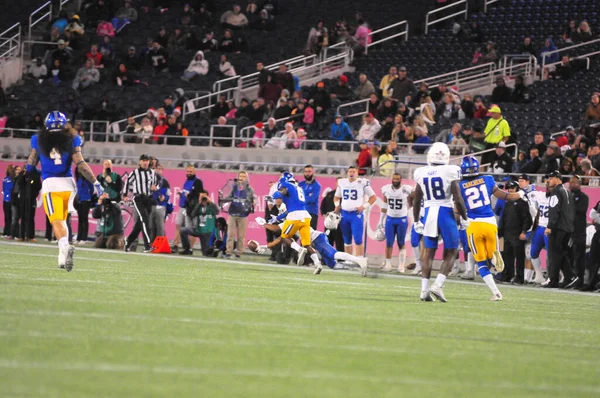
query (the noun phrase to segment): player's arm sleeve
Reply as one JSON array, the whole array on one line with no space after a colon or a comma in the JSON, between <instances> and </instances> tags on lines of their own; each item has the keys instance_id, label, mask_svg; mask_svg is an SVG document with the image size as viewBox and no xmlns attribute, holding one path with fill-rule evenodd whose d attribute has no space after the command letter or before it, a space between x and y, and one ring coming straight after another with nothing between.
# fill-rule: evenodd
<instances>
[{"instance_id":1,"label":"player's arm sleeve","mask_svg":"<svg viewBox=\"0 0 600 398\"><path fill-rule=\"evenodd\" d=\"M288 212L286 211L280 214L276 217L277 221L281 222L285 220L287 216Z\"/></svg>"},{"instance_id":2,"label":"player's arm sleeve","mask_svg":"<svg viewBox=\"0 0 600 398\"><path fill-rule=\"evenodd\" d=\"M91 169L84 159L81 152L81 146L76 146L73 150L72 159L77 168L77 170L81 176L82 176L88 181L92 183L96 183L97 181L95 176ZM79 142L81 142L81 138L77 135L74 139L75 142L78 139Z\"/></svg>"},{"instance_id":3,"label":"player's arm sleeve","mask_svg":"<svg viewBox=\"0 0 600 398\"><path fill-rule=\"evenodd\" d=\"M39 162L39 151L37 139L38 137L39 136L35 135L31 138L31 151L27 161L26 167L26 171L29 172L33 171L36 167Z\"/></svg>"}]
</instances>

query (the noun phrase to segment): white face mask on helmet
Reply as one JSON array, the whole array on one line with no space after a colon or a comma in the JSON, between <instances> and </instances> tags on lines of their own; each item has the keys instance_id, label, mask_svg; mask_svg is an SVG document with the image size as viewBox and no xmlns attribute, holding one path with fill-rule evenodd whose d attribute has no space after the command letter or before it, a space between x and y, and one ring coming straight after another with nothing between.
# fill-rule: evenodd
<instances>
[{"instance_id":1,"label":"white face mask on helmet","mask_svg":"<svg viewBox=\"0 0 600 398\"><path fill-rule=\"evenodd\" d=\"M334 212L328 212L326 216L324 223L325 228L330 229L337 229L341 219L341 215L338 214Z\"/></svg>"},{"instance_id":2,"label":"white face mask on helmet","mask_svg":"<svg viewBox=\"0 0 600 398\"><path fill-rule=\"evenodd\" d=\"M435 165L448 165L450 158L450 151L448 147L445 143L439 142L435 142L430 148L427 153L427 162L430 166Z\"/></svg>"}]
</instances>

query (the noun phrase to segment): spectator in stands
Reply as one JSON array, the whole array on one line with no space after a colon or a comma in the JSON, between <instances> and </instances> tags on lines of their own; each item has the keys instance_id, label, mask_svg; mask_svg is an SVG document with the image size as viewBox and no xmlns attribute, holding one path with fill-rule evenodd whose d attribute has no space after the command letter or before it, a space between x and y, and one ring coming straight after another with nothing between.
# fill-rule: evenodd
<instances>
[{"instance_id":1,"label":"spectator in stands","mask_svg":"<svg viewBox=\"0 0 600 398\"><path fill-rule=\"evenodd\" d=\"M185 69L181 79L185 81L189 81L193 79L196 75L201 75L203 76L207 74L209 70L209 66L208 61L205 60L203 51L197 51L193 59L188 66L186 70Z\"/></svg>"},{"instance_id":2,"label":"spectator in stands","mask_svg":"<svg viewBox=\"0 0 600 398\"><path fill-rule=\"evenodd\" d=\"M600 173L596 168L592 167L592 162L588 159L583 159L581 162L581 168L583 172L583 176L589 177L592 176L600 176ZM582 185L589 185L590 183L590 179L588 178L583 178L582 181Z\"/></svg>"},{"instance_id":3,"label":"spectator in stands","mask_svg":"<svg viewBox=\"0 0 600 398\"><path fill-rule=\"evenodd\" d=\"M69 32L71 37L69 41L72 48L78 48L78 44L85 34L85 25L81 21L79 15L73 15L70 21L65 30L65 32Z\"/></svg>"},{"instance_id":4,"label":"spectator in stands","mask_svg":"<svg viewBox=\"0 0 600 398\"><path fill-rule=\"evenodd\" d=\"M220 95L218 99L218 102L212 107L210 117L214 120L220 118L218 117L223 117L228 113L229 109L228 104L227 106L226 98L224 95Z\"/></svg>"},{"instance_id":5,"label":"spectator in stands","mask_svg":"<svg viewBox=\"0 0 600 398\"><path fill-rule=\"evenodd\" d=\"M471 27L469 33L469 39L474 42L477 43L483 43L484 39L484 35L480 25L479 24L479 23L474 21L471 25Z\"/></svg>"},{"instance_id":6,"label":"spectator in stands","mask_svg":"<svg viewBox=\"0 0 600 398\"><path fill-rule=\"evenodd\" d=\"M129 116L127 121L127 125L123 139L123 142L130 143L138 143L142 142L142 127L135 120L133 116Z\"/></svg>"},{"instance_id":7,"label":"spectator in stands","mask_svg":"<svg viewBox=\"0 0 600 398\"><path fill-rule=\"evenodd\" d=\"M547 147L545 143L544 142L544 136L542 132L537 132L534 137L534 143L530 146L530 150L534 148L538 149L538 154L545 154L546 152Z\"/></svg>"},{"instance_id":8,"label":"spectator in stands","mask_svg":"<svg viewBox=\"0 0 600 398\"><path fill-rule=\"evenodd\" d=\"M311 28L308 38L306 46L305 53L310 54L319 54L323 47L327 47L329 44L328 31L324 24L323 20L319 20L315 27Z\"/></svg>"},{"instance_id":9,"label":"spectator in stands","mask_svg":"<svg viewBox=\"0 0 600 398\"><path fill-rule=\"evenodd\" d=\"M112 103L106 95L98 102L94 111L93 117L97 120L107 120L111 121L115 118L116 110L116 105Z\"/></svg>"},{"instance_id":10,"label":"spectator in stands","mask_svg":"<svg viewBox=\"0 0 600 398\"><path fill-rule=\"evenodd\" d=\"M37 57L34 63L30 64L28 70L27 77L31 78L36 79L41 83L45 79L48 77L48 70L42 59L42 58Z\"/></svg>"},{"instance_id":11,"label":"spectator in stands","mask_svg":"<svg viewBox=\"0 0 600 398\"><path fill-rule=\"evenodd\" d=\"M242 13L239 5L234 4L232 10L227 11L221 16L220 21L223 28L228 29L241 29L246 27L249 22L246 16Z\"/></svg>"},{"instance_id":12,"label":"spectator in stands","mask_svg":"<svg viewBox=\"0 0 600 398\"><path fill-rule=\"evenodd\" d=\"M87 53L86 54L86 58L92 60L94 68L100 68L100 69L104 68L104 65L103 56L98 50L98 46L96 45L92 45L89 52Z\"/></svg>"},{"instance_id":13,"label":"spectator in stands","mask_svg":"<svg viewBox=\"0 0 600 398\"><path fill-rule=\"evenodd\" d=\"M586 42L591 40L593 39L591 30L587 21L582 21L577 29L577 33L575 36L574 41L578 43L582 42Z\"/></svg>"},{"instance_id":14,"label":"spectator in stands","mask_svg":"<svg viewBox=\"0 0 600 398\"><path fill-rule=\"evenodd\" d=\"M96 31L96 35L99 36L107 36L107 35L112 37L116 35L115 34L114 28L112 24L109 20L100 20L97 27Z\"/></svg>"},{"instance_id":15,"label":"spectator in stands","mask_svg":"<svg viewBox=\"0 0 600 398\"><path fill-rule=\"evenodd\" d=\"M359 145L360 151L356 161L359 175L366 175L369 170L372 166L372 160L371 151L368 146L369 142L368 140L360 140Z\"/></svg>"},{"instance_id":16,"label":"spectator in stands","mask_svg":"<svg viewBox=\"0 0 600 398\"><path fill-rule=\"evenodd\" d=\"M219 70L221 74L225 77L232 77L237 75L235 69L229 61L227 55L223 54L222 54L220 59Z\"/></svg>"},{"instance_id":17,"label":"spectator in stands","mask_svg":"<svg viewBox=\"0 0 600 398\"><path fill-rule=\"evenodd\" d=\"M427 127L426 127L425 123L419 115L415 120L414 129L413 151L418 154L424 154L429 147L430 142L431 144L431 139L428 135Z\"/></svg>"},{"instance_id":18,"label":"spectator in stands","mask_svg":"<svg viewBox=\"0 0 600 398\"><path fill-rule=\"evenodd\" d=\"M440 142L444 143L448 145L455 139L461 138L460 134L462 127L460 123L454 123L450 129L446 129L441 131L435 138L434 142Z\"/></svg>"},{"instance_id":19,"label":"spectator in stands","mask_svg":"<svg viewBox=\"0 0 600 398\"><path fill-rule=\"evenodd\" d=\"M275 119L277 120L289 117L291 115L292 109L288 104L288 103L285 98L280 98L279 101L279 105L275 111L274 114Z\"/></svg>"},{"instance_id":20,"label":"spectator in stands","mask_svg":"<svg viewBox=\"0 0 600 398\"><path fill-rule=\"evenodd\" d=\"M128 48L128 51L123 58L121 62L124 64L127 69L133 71L138 71L138 73L141 69L141 63L139 59L137 52L136 54L136 49L133 45Z\"/></svg>"},{"instance_id":21,"label":"spectator in stands","mask_svg":"<svg viewBox=\"0 0 600 398\"><path fill-rule=\"evenodd\" d=\"M331 126L330 131L330 137L332 140L343 141L353 141L354 139L352 131L341 115L337 114L335 117L334 121Z\"/></svg>"},{"instance_id":22,"label":"spectator in stands","mask_svg":"<svg viewBox=\"0 0 600 398\"><path fill-rule=\"evenodd\" d=\"M585 120L596 121L600 121L600 93L595 93L593 94L592 94L590 103L588 105L585 116Z\"/></svg>"},{"instance_id":23,"label":"spectator in stands","mask_svg":"<svg viewBox=\"0 0 600 398\"><path fill-rule=\"evenodd\" d=\"M164 27L160 27L158 34L156 37L153 42L157 42L159 43L161 47L166 48L168 47L168 43L169 37L167 34L166 28Z\"/></svg>"},{"instance_id":24,"label":"spectator in stands","mask_svg":"<svg viewBox=\"0 0 600 398\"><path fill-rule=\"evenodd\" d=\"M560 58L558 52L554 52L557 48L552 39L552 38L548 37L544 43L544 47L540 51L538 62L541 64L546 65L553 63L559 62Z\"/></svg>"},{"instance_id":25,"label":"spectator in stands","mask_svg":"<svg viewBox=\"0 0 600 398\"><path fill-rule=\"evenodd\" d=\"M279 71L275 75L274 83L280 85L284 89L288 90L289 93L292 94L295 92L295 85L292 73L288 71L288 66L284 64L279 65Z\"/></svg>"},{"instance_id":26,"label":"spectator in stands","mask_svg":"<svg viewBox=\"0 0 600 398\"><path fill-rule=\"evenodd\" d=\"M389 98L386 98L378 108L373 111L375 112L369 112L375 114L376 111L378 121L379 120L385 120L386 118L391 116L393 119L398 112L397 104Z\"/></svg>"},{"instance_id":27,"label":"spectator in stands","mask_svg":"<svg viewBox=\"0 0 600 398\"><path fill-rule=\"evenodd\" d=\"M365 51L367 44L372 43L372 37L369 36L372 30L371 30L366 22L362 18L357 21L358 22L358 26L355 32L354 37L358 44L358 49L361 51Z\"/></svg>"},{"instance_id":28,"label":"spectator in stands","mask_svg":"<svg viewBox=\"0 0 600 398\"><path fill-rule=\"evenodd\" d=\"M58 59L61 65L65 66L69 64L72 58L71 52L67 49L65 41L61 39L57 41L58 45L57 49L53 51L51 57L52 63Z\"/></svg>"},{"instance_id":29,"label":"spectator in stands","mask_svg":"<svg viewBox=\"0 0 600 398\"><path fill-rule=\"evenodd\" d=\"M575 37L577 33L577 25L575 20L570 20L568 25L565 28L562 35L562 38L565 43L572 44Z\"/></svg>"},{"instance_id":30,"label":"spectator in stands","mask_svg":"<svg viewBox=\"0 0 600 398\"><path fill-rule=\"evenodd\" d=\"M460 106L455 103L453 95L448 92L444 96L443 101L438 107L435 114L438 118L453 119L457 119Z\"/></svg>"},{"instance_id":31,"label":"spectator in stands","mask_svg":"<svg viewBox=\"0 0 600 398\"><path fill-rule=\"evenodd\" d=\"M569 56L566 55L561 58L561 63L556 66L554 72L550 74L553 78L557 79L566 80L570 79L573 75L575 70L573 65L570 60ZM545 78L549 77L547 74Z\"/></svg>"},{"instance_id":32,"label":"spectator in stands","mask_svg":"<svg viewBox=\"0 0 600 398\"><path fill-rule=\"evenodd\" d=\"M251 24L253 29L258 29L262 30L266 32L276 30L276 25L274 17L266 10L264 9L260 11L258 19L257 19Z\"/></svg>"},{"instance_id":33,"label":"spectator in stands","mask_svg":"<svg viewBox=\"0 0 600 398\"><path fill-rule=\"evenodd\" d=\"M137 11L132 5L132 0L125 0L124 5L117 10L115 16L112 20L112 23L117 33L119 33L124 27L133 22L137 21L138 17Z\"/></svg>"},{"instance_id":34,"label":"spectator in stands","mask_svg":"<svg viewBox=\"0 0 600 398\"><path fill-rule=\"evenodd\" d=\"M365 140L372 141L376 135L381 129L381 126L379 122L372 113L369 113L363 117L363 123L359 131L356 139L360 141Z\"/></svg>"},{"instance_id":35,"label":"spectator in stands","mask_svg":"<svg viewBox=\"0 0 600 398\"><path fill-rule=\"evenodd\" d=\"M374 114L377 113L381 105L381 101L380 101L378 96L377 93L372 93L369 98L369 102L367 104L367 111Z\"/></svg>"},{"instance_id":36,"label":"spectator in stands","mask_svg":"<svg viewBox=\"0 0 600 398\"><path fill-rule=\"evenodd\" d=\"M147 61L150 66L152 66L154 76L158 73L168 73L169 71L168 54L158 41L154 40L152 49L147 53Z\"/></svg>"},{"instance_id":37,"label":"spectator in stands","mask_svg":"<svg viewBox=\"0 0 600 398\"><path fill-rule=\"evenodd\" d=\"M440 83L438 86L431 89L429 94L432 99L434 103L438 104L444 99L444 95L448 92L447 89L447 85L444 83Z\"/></svg>"},{"instance_id":38,"label":"spectator in stands","mask_svg":"<svg viewBox=\"0 0 600 398\"><path fill-rule=\"evenodd\" d=\"M561 154L560 149L556 144L550 144L547 149L544 157L542 161L542 166L539 171L546 174L550 173L554 171L559 170L562 159L563 159Z\"/></svg>"},{"instance_id":39,"label":"spectator in stands","mask_svg":"<svg viewBox=\"0 0 600 398\"><path fill-rule=\"evenodd\" d=\"M472 97L471 94L465 94L460 104L460 109L464 114L466 119L470 120L474 118L475 112L475 105Z\"/></svg>"},{"instance_id":40,"label":"spectator in stands","mask_svg":"<svg viewBox=\"0 0 600 398\"><path fill-rule=\"evenodd\" d=\"M109 7L104 0L97 0L97 2L86 9L85 12L87 23L92 27L97 26L99 21L109 21L111 18L111 12Z\"/></svg>"},{"instance_id":41,"label":"spectator in stands","mask_svg":"<svg viewBox=\"0 0 600 398\"><path fill-rule=\"evenodd\" d=\"M258 79L259 87L261 87L265 84L266 84L271 73L269 70L264 67L264 63L260 61L256 63L256 70L258 73Z\"/></svg>"},{"instance_id":42,"label":"spectator in stands","mask_svg":"<svg viewBox=\"0 0 600 398\"><path fill-rule=\"evenodd\" d=\"M68 16L65 10L60 10L57 18L53 21L52 20L51 29L55 29L56 28L59 32L61 35L64 32L69 22L68 17Z\"/></svg>"},{"instance_id":43,"label":"spectator in stands","mask_svg":"<svg viewBox=\"0 0 600 398\"><path fill-rule=\"evenodd\" d=\"M481 63L497 62L498 58L498 56L497 52L495 48L495 44L491 41L488 41L487 45L486 46L486 50L481 59Z\"/></svg>"},{"instance_id":44,"label":"spectator in stands","mask_svg":"<svg viewBox=\"0 0 600 398\"><path fill-rule=\"evenodd\" d=\"M500 106L494 105L490 108L488 115L491 116L487 123L484 132L486 147L486 149L496 148L500 142L507 142L511 136L510 127L508 121L502 117ZM491 163L494 153L490 152L482 155L482 164Z\"/></svg>"},{"instance_id":45,"label":"spectator in stands","mask_svg":"<svg viewBox=\"0 0 600 398\"><path fill-rule=\"evenodd\" d=\"M520 50L519 50L521 54L530 54L534 56L535 57L537 57L537 51L531 41L531 37L525 37L523 43L520 47Z\"/></svg>"},{"instance_id":46,"label":"spectator in stands","mask_svg":"<svg viewBox=\"0 0 600 398\"><path fill-rule=\"evenodd\" d=\"M87 58L85 64L83 67L79 69L72 84L72 88L77 91L81 87L84 89L89 87L99 82L100 80L100 74L98 69L94 68L92 59Z\"/></svg>"},{"instance_id":47,"label":"spectator in stands","mask_svg":"<svg viewBox=\"0 0 600 398\"><path fill-rule=\"evenodd\" d=\"M219 50L222 52L232 52L239 53L243 50L244 42L241 37L234 37L232 30L228 29L224 31L224 36L219 43Z\"/></svg>"},{"instance_id":48,"label":"spectator in stands","mask_svg":"<svg viewBox=\"0 0 600 398\"><path fill-rule=\"evenodd\" d=\"M340 75L338 78L338 84L331 89L331 98L336 99L343 102L350 100L353 96L353 92L348 85L348 78L344 75Z\"/></svg>"},{"instance_id":49,"label":"spectator in stands","mask_svg":"<svg viewBox=\"0 0 600 398\"><path fill-rule=\"evenodd\" d=\"M187 36L183 34L181 27L177 26L174 30L169 37L168 42L167 48L173 52L181 49L185 47L187 40Z\"/></svg>"},{"instance_id":50,"label":"spectator in stands","mask_svg":"<svg viewBox=\"0 0 600 398\"><path fill-rule=\"evenodd\" d=\"M199 46L199 49L205 52L216 51L218 50L218 41L214 38L214 34L213 31L207 31L204 38L201 42Z\"/></svg>"},{"instance_id":51,"label":"spectator in stands","mask_svg":"<svg viewBox=\"0 0 600 398\"><path fill-rule=\"evenodd\" d=\"M28 129L35 130L39 130L44 127L44 122L42 118L42 116L38 111L28 123L27 126Z\"/></svg>"},{"instance_id":52,"label":"spectator in stands","mask_svg":"<svg viewBox=\"0 0 600 398\"><path fill-rule=\"evenodd\" d=\"M115 50L111 42L111 38L108 36L104 36L102 42L103 43L100 43L98 47L98 51L102 54L102 59L104 63L106 63L110 64L115 58L116 57Z\"/></svg>"},{"instance_id":53,"label":"spectator in stands","mask_svg":"<svg viewBox=\"0 0 600 398\"><path fill-rule=\"evenodd\" d=\"M407 78L407 70L403 65L399 70L398 78L394 79L391 83L388 90L389 92L391 89L391 97L396 100L400 102L405 103L410 102L410 98L409 98L407 102L407 97L412 97L416 93L416 89L414 85L413 81Z\"/></svg>"},{"instance_id":54,"label":"spectator in stands","mask_svg":"<svg viewBox=\"0 0 600 398\"><path fill-rule=\"evenodd\" d=\"M271 101L276 102L279 98L281 94L282 90L282 86L272 81L274 77L270 74L267 75L267 79L266 83L262 84L259 89L258 96L262 98L266 101Z\"/></svg>"},{"instance_id":55,"label":"spectator in stands","mask_svg":"<svg viewBox=\"0 0 600 398\"><path fill-rule=\"evenodd\" d=\"M491 169L493 173L498 174L502 174L511 173L513 168L513 160L511 156L506 152L506 144L502 141L498 143L495 152L491 158Z\"/></svg>"},{"instance_id":56,"label":"spectator in stands","mask_svg":"<svg viewBox=\"0 0 600 398\"><path fill-rule=\"evenodd\" d=\"M164 139L163 137L165 133L168 128L167 122L167 118L164 116L160 116L158 119L158 124L154 127L152 139L153 143L162 144L164 143Z\"/></svg>"},{"instance_id":57,"label":"spectator in stands","mask_svg":"<svg viewBox=\"0 0 600 398\"><path fill-rule=\"evenodd\" d=\"M134 84L135 79L131 72L126 68L125 64L121 63L116 70L113 75L113 82L120 86L130 86Z\"/></svg>"},{"instance_id":58,"label":"spectator in stands","mask_svg":"<svg viewBox=\"0 0 600 398\"><path fill-rule=\"evenodd\" d=\"M73 122L79 117L80 117L83 111L83 107L76 97L74 93L70 92L66 95L66 100L61 103L60 108L65 114L70 121Z\"/></svg>"},{"instance_id":59,"label":"spectator in stands","mask_svg":"<svg viewBox=\"0 0 600 398\"><path fill-rule=\"evenodd\" d=\"M264 123L262 122L258 122L254 124L254 132L251 141L250 140L251 147L262 148L265 142L265 138Z\"/></svg>"},{"instance_id":60,"label":"spectator in stands","mask_svg":"<svg viewBox=\"0 0 600 398\"><path fill-rule=\"evenodd\" d=\"M331 100L330 95L325 89L325 85L322 81L317 83L317 88L312 98L314 102L314 108L316 112L315 114L317 123L317 127L320 131L323 127L324 122L327 115L327 111L331 108Z\"/></svg>"},{"instance_id":61,"label":"spectator in stands","mask_svg":"<svg viewBox=\"0 0 600 398\"><path fill-rule=\"evenodd\" d=\"M374 139L378 141L383 141L387 142L387 141L391 140L394 126L394 119L393 115L389 115L382 119L381 118L377 118L384 121L381 123L382 127L376 135Z\"/></svg>"},{"instance_id":62,"label":"spectator in stands","mask_svg":"<svg viewBox=\"0 0 600 398\"><path fill-rule=\"evenodd\" d=\"M496 86L492 92L492 102L497 103L510 102L512 98L512 93L510 88L506 86L505 82L503 77L498 77L496 82Z\"/></svg>"},{"instance_id":63,"label":"spectator in stands","mask_svg":"<svg viewBox=\"0 0 600 398\"><path fill-rule=\"evenodd\" d=\"M532 147L529 151L529 160L522 165L520 169L520 172L528 174L536 174L541 167L542 166L542 162L539 156L539 148Z\"/></svg>"},{"instance_id":64,"label":"spectator in stands","mask_svg":"<svg viewBox=\"0 0 600 398\"><path fill-rule=\"evenodd\" d=\"M515 80L515 84L514 89L512 92L512 102L519 103L528 103L530 100L530 96L529 91L527 87L524 83L524 80L522 76L517 76Z\"/></svg>"},{"instance_id":65,"label":"spectator in stands","mask_svg":"<svg viewBox=\"0 0 600 398\"><path fill-rule=\"evenodd\" d=\"M375 92L375 89L372 83L367 78L366 74L359 74L359 86L355 89L354 93L358 99L365 99L369 98L371 94Z\"/></svg>"},{"instance_id":66,"label":"spectator in stands","mask_svg":"<svg viewBox=\"0 0 600 398\"><path fill-rule=\"evenodd\" d=\"M55 84L58 86L61 82L67 78L66 71L64 67L63 68L61 62L59 59L55 59L57 60L54 60L49 72L48 71L48 76L53 82Z\"/></svg>"},{"instance_id":67,"label":"spectator in stands","mask_svg":"<svg viewBox=\"0 0 600 398\"><path fill-rule=\"evenodd\" d=\"M189 135L189 131L183 126L183 123L177 121L177 117L175 115L171 115L168 119L168 128L165 134L168 138L167 139L167 145L186 145L186 139Z\"/></svg>"},{"instance_id":68,"label":"spectator in stands","mask_svg":"<svg viewBox=\"0 0 600 398\"><path fill-rule=\"evenodd\" d=\"M575 173L575 166L573 162L570 158L566 157L561 160L560 168L559 166L559 172L564 176L570 175L574 175ZM563 177L563 182L569 182L569 177Z\"/></svg>"},{"instance_id":69,"label":"spectator in stands","mask_svg":"<svg viewBox=\"0 0 600 398\"><path fill-rule=\"evenodd\" d=\"M389 73L382 78L380 82L379 87L381 89L383 98L391 97L391 93L389 91L390 86L393 80L394 80L398 77L397 70L396 66L391 66L389 69Z\"/></svg>"},{"instance_id":70,"label":"spectator in stands","mask_svg":"<svg viewBox=\"0 0 600 398\"><path fill-rule=\"evenodd\" d=\"M195 23L197 27L202 29L211 28L213 25L213 21L212 14L205 4L201 4L195 16Z\"/></svg>"}]
</instances>

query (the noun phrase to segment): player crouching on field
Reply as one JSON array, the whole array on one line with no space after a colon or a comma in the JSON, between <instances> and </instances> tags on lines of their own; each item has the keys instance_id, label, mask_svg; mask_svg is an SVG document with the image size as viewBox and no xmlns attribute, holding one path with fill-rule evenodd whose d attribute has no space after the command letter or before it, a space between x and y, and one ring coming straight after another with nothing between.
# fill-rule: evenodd
<instances>
[{"instance_id":1,"label":"player crouching on field","mask_svg":"<svg viewBox=\"0 0 600 398\"><path fill-rule=\"evenodd\" d=\"M108 198L108 193L104 193L99 198L97 203L92 212L92 217L98 220L96 234L95 248L105 248L115 250L122 250L124 247L124 238L123 234L124 230L123 223L123 219L121 213L121 208L118 202L112 201Z\"/></svg>"}]
</instances>

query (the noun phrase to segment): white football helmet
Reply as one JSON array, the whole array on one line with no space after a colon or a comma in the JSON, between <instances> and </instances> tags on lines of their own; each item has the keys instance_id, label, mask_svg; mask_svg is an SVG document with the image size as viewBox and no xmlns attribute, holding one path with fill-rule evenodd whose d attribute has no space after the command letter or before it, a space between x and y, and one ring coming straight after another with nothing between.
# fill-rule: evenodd
<instances>
[{"instance_id":1,"label":"white football helmet","mask_svg":"<svg viewBox=\"0 0 600 398\"><path fill-rule=\"evenodd\" d=\"M427 153L427 162L430 166L435 165L448 165L450 158L450 151L448 147L445 143L439 142L435 142L430 148Z\"/></svg>"},{"instance_id":2,"label":"white football helmet","mask_svg":"<svg viewBox=\"0 0 600 398\"><path fill-rule=\"evenodd\" d=\"M337 213L333 212L329 212L326 216L324 223L325 228L330 229L337 229L339 224L341 220L341 215Z\"/></svg>"},{"instance_id":3,"label":"white football helmet","mask_svg":"<svg viewBox=\"0 0 600 398\"><path fill-rule=\"evenodd\" d=\"M375 240L378 241L382 241L386 240L385 230L383 226L379 226L381 227L378 227L375 236Z\"/></svg>"}]
</instances>

